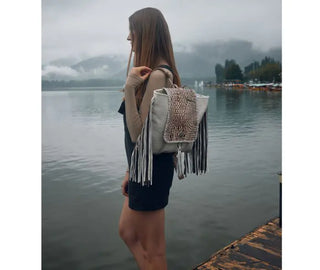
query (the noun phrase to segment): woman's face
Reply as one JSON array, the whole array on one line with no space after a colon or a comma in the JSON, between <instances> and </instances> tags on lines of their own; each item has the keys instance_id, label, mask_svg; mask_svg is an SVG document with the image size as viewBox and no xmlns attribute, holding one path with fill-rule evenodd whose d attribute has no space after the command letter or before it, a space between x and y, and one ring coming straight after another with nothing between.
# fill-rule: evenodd
<instances>
[{"instance_id":1,"label":"woman's face","mask_svg":"<svg viewBox=\"0 0 320 270\"><path fill-rule=\"evenodd\" d=\"M132 41L132 35L130 31L129 34L127 38L128 41L130 41L132 48L133 53L135 50L135 43L134 41L134 45Z\"/></svg>"}]
</instances>

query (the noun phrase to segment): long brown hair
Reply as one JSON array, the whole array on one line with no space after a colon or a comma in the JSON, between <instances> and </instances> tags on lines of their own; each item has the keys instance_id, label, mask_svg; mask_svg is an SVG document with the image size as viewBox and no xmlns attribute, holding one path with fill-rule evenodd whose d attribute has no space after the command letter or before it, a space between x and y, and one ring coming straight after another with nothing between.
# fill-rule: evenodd
<instances>
[{"instance_id":1,"label":"long brown hair","mask_svg":"<svg viewBox=\"0 0 320 270\"><path fill-rule=\"evenodd\" d=\"M173 70L173 83L181 87L180 77L177 70L175 62L172 44L169 29L166 21L162 13L156 8L147 7L139 10L132 14L129 18L129 28L132 39L132 45L135 41L135 60L133 64L135 66L146 66L154 69L158 63L159 58L163 58ZM136 94L137 104L139 107L143 97L147 83L147 79L137 90ZM131 52L130 54L128 66L130 65L131 57Z\"/></svg>"}]
</instances>

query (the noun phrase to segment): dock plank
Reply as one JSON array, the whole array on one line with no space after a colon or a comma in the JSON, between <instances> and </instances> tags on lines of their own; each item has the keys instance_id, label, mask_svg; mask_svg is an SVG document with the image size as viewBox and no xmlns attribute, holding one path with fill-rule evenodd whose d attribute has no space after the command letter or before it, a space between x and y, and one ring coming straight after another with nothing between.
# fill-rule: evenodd
<instances>
[{"instance_id":1,"label":"dock plank","mask_svg":"<svg viewBox=\"0 0 320 270\"><path fill-rule=\"evenodd\" d=\"M193 268L193 270L204 270L208 269L215 270L243 270L245 269L256 270L267 269L265 270L281 269L282 258L281 251L282 247L281 243L282 231L280 226L279 228L279 218L274 218L263 225L255 229L239 239L234 241L214 254L206 261Z\"/></svg>"}]
</instances>

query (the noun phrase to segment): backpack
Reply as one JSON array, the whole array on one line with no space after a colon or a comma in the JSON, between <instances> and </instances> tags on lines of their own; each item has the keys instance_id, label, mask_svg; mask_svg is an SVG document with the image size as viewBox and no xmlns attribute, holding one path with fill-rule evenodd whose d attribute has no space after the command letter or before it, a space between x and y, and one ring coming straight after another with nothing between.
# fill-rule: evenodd
<instances>
[{"instance_id":1,"label":"backpack","mask_svg":"<svg viewBox=\"0 0 320 270\"><path fill-rule=\"evenodd\" d=\"M172 82L168 74L159 67L167 68L172 72L165 64L156 68L162 70L165 74L167 79L172 87L154 90L150 105L149 112L143 125L142 130L137 139L135 147L132 153L130 168L130 180L148 186L152 185L152 176L153 154L168 153L176 153L176 164L175 169L179 179L185 178L188 173L201 174L207 172L207 149L208 139L207 120L208 96L197 94L195 90L184 87L179 87Z\"/></svg>"}]
</instances>

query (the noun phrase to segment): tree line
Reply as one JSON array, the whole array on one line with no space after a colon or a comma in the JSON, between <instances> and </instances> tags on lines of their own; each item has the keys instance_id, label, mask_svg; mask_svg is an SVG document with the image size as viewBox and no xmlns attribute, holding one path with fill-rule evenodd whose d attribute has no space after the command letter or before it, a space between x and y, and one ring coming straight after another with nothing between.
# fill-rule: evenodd
<instances>
[{"instance_id":1,"label":"tree line","mask_svg":"<svg viewBox=\"0 0 320 270\"><path fill-rule=\"evenodd\" d=\"M250 81L271 82L282 82L281 73L282 67L280 62L275 61L274 59L266 56L261 62L255 61L244 67L244 73L234 59L230 60L226 59L224 66L220 64L216 64L215 69L216 81L217 83L230 82L246 82Z\"/></svg>"}]
</instances>

